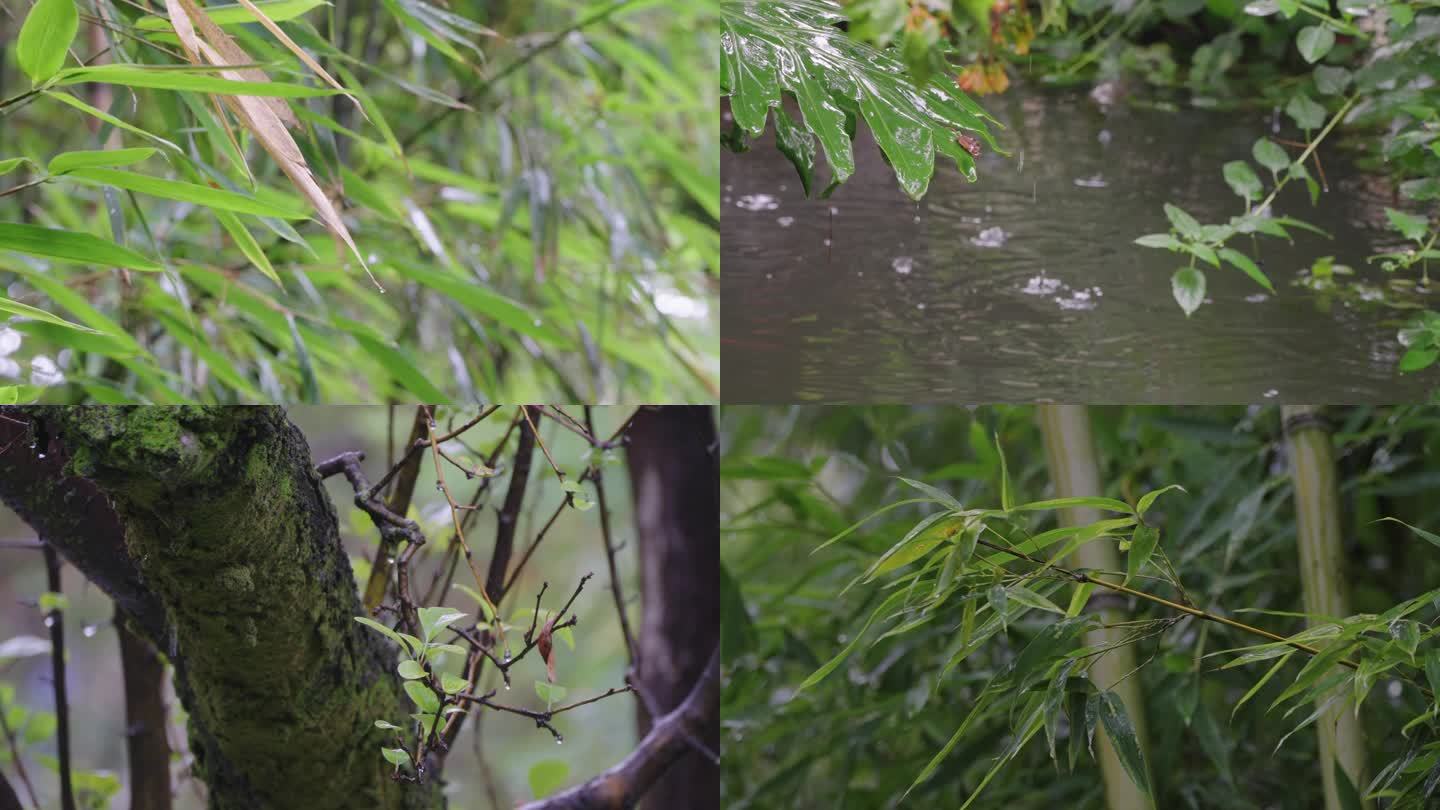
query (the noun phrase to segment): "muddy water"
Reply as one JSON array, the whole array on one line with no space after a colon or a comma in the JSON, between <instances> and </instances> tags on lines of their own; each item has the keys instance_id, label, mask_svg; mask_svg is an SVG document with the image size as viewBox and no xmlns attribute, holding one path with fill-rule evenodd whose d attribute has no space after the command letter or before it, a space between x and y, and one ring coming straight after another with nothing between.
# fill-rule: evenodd
<instances>
[{"instance_id":1,"label":"muddy water","mask_svg":"<svg viewBox=\"0 0 1440 810\"><path fill-rule=\"evenodd\" d=\"M1209 301L1187 320L1171 298L1170 275L1185 262L1176 254L1134 246L1136 236L1168 229L1161 205L1173 201L1204 222L1225 222L1241 205L1219 175L1224 161L1248 158L1253 140L1272 131L1271 114L1097 108L1083 93L1029 90L986 104L1007 125L1012 158L986 154L979 162L980 182L968 185L951 164L940 168L923 202L909 201L863 130L856 146L858 173L828 200L806 199L793 169L766 138L747 153L722 155L723 358L726 402L831 401L1004 401L1045 399L1089 402L1390 402L1423 399L1437 377L1396 374L1398 313L1355 296L1324 295L1293 284L1317 256L1357 268L1364 285L1386 282L1364 259L1396 241L1382 229L1389 188L1353 168L1336 147L1321 150L1330 190L1314 209L1300 188L1281 194L1276 211L1309 220L1334 236L1298 235L1293 246L1275 238L1231 243L1260 259L1278 291L1271 296L1234 268L1207 269Z\"/></svg>"}]
</instances>

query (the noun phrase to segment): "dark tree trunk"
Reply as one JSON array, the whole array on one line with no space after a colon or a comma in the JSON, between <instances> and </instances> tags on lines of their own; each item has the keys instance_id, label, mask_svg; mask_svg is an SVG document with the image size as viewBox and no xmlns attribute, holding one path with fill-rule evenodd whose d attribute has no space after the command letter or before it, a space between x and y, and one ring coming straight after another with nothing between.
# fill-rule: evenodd
<instances>
[{"instance_id":1,"label":"dark tree trunk","mask_svg":"<svg viewBox=\"0 0 1440 810\"><path fill-rule=\"evenodd\" d=\"M648 409L638 415L629 430L628 456L639 541L641 572L642 623L638 641L637 678L642 687L658 704L657 709L665 713L679 706L703 674L719 639L719 500L718 447L712 409L704 406L672 406ZM693 810L719 810L719 767L692 749L683 755L644 796L644 805L651 808L689 808ZM715 751L719 750L719 711L717 690L699 739ZM642 710L639 722L641 735L649 731L651 721Z\"/></svg>"},{"instance_id":2,"label":"dark tree trunk","mask_svg":"<svg viewBox=\"0 0 1440 810\"><path fill-rule=\"evenodd\" d=\"M131 632L128 618L117 609L114 622L120 649L124 683L127 756L130 788L130 810L171 810L170 750L166 734L167 711L164 698L165 665L148 642Z\"/></svg>"},{"instance_id":3,"label":"dark tree trunk","mask_svg":"<svg viewBox=\"0 0 1440 810\"><path fill-rule=\"evenodd\" d=\"M442 801L433 779L423 786L393 782L378 750L382 741L374 719L402 720L410 709L393 674L394 653L351 618L362 614L350 567L339 541L336 516L314 470L305 439L278 408L197 408L76 407L7 409L0 414L0 497L136 619L138 628L172 660L179 695L190 716L190 742L199 775L208 783L212 810L265 810L269 808L432 808Z\"/></svg>"}]
</instances>

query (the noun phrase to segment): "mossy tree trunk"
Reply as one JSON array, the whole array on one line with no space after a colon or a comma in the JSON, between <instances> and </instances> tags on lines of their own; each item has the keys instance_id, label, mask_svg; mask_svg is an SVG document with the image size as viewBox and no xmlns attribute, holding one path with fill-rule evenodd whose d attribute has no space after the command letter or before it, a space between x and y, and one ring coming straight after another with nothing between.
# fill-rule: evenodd
<instances>
[{"instance_id":1,"label":"mossy tree trunk","mask_svg":"<svg viewBox=\"0 0 1440 810\"><path fill-rule=\"evenodd\" d=\"M335 512L314 470L306 440L278 408L195 408L74 407L5 410L0 443L16 438L16 424L27 423L33 440L0 456L0 496L65 556L136 618L136 626L173 663L177 690L190 718L190 746L214 810L257 810L265 808L435 808L443 803L435 778L420 786L393 782L378 750L382 741L374 719L401 720L411 710L393 673L394 653L351 619L362 611L347 558L340 543Z\"/></svg>"},{"instance_id":2,"label":"mossy tree trunk","mask_svg":"<svg viewBox=\"0 0 1440 810\"><path fill-rule=\"evenodd\" d=\"M1310 624L1324 623L1319 617L1344 617L1350 614L1342 542L1336 467L1330 434L1317 406L1283 406L1282 410L1290 457L1296 507L1299 564L1305 612L1315 617ZM1347 700L1333 702L1316 721L1327 810L1342 810L1347 807L1337 782L1334 764L1338 763L1361 796L1367 784L1364 733L1359 720ZM1366 809L1374 804L1362 802Z\"/></svg>"},{"instance_id":3,"label":"mossy tree trunk","mask_svg":"<svg viewBox=\"0 0 1440 810\"><path fill-rule=\"evenodd\" d=\"M1042 432L1055 497L1104 496L1087 410L1083 405L1038 404L1037 416ZM1143 753L1146 743L1144 704L1132 648L1124 643L1128 631L1116 625L1124 621L1123 602L1113 595L1102 593L1091 597L1091 608L1098 609L1105 626L1087 632L1085 640L1089 646L1117 646L1095 659L1088 674L1097 687L1114 691L1124 705L1137 732ZM1107 806L1112 810L1145 810L1152 805L1127 773L1103 729L1096 730L1096 752L1104 782ZM1076 550L1068 563L1083 568L1111 571L1123 568L1113 545L1093 541ZM1102 519L1098 510L1088 507L1075 507L1062 510L1061 519L1065 525L1087 525Z\"/></svg>"}]
</instances>

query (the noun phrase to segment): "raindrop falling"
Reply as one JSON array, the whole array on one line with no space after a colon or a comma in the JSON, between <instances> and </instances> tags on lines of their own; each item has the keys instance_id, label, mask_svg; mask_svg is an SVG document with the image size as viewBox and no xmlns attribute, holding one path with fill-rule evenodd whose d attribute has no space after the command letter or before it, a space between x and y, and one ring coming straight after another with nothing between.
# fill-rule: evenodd
<instances>
[{"instance_id":1,"label":"raindrop falling","mask_svg":"<svg viewBox=\"0 0 1440 810\"><path fill-rule=\"evenodd\" d=\"M48 614L44 619L44 625L48 628L53 626L55 621L54 616Z\"/></svg>"},{"instance_id":2,"label":"raindrop falling","mask_svg":"<svg viewBox=\"0 0 1440 810\"><path fill-rule=\"evenodd\" d=\"M88 624L83 626L82 631L83 635L88 638L94 636L97 631L97 627L94 625Z\"/></svg>"}]
</instances>

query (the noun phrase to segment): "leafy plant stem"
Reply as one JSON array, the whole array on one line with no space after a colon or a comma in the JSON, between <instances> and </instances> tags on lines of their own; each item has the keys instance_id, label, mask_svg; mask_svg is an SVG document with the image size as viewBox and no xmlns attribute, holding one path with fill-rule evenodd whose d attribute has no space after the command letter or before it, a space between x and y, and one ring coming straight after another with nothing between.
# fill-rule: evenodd
<instances>
[{"instance_id":1,"label":"leafy plant stem","mask_svg":"<svg viewBox=\"0 0 1440 810\"><path fill-rule=\"evenodd\" d=\"M1303 166L1314 151L1358 100L1358 93L1350 96L1315 138L1311 139L1302 153L1293 163ZM1290 181L1291 177L1288 173L1284 176L1279 178L1275 186L1267 197L1253 211L1263 211L1267 209L1281 190Z\"/></svg>"}]
</instances>

